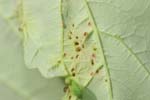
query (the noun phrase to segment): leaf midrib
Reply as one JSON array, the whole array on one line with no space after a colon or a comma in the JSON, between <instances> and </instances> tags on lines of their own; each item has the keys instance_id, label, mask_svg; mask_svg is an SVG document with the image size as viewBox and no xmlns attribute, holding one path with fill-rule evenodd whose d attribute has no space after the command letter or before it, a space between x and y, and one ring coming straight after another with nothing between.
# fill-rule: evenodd
<instances>
[{"instance_id":1,"label":"leaf midrib","mask_svg":"<svg viewBox=\"0 0 150 100\"><path fill-rule=\"evenodd\" d=\"M104 63L104 67L106 71L106 76L108 80L108 84L109 94L109 100L112 100L113 98L112 84L109 70L108 65L105 54L104 53L103 44L101 38L101 34L98 28L97 29L96 20L95 22L94 17L91 10L90 6L88 4L87 0L84 0L87 11L88 11L89 17L92 22L94 31L95 31L97 38L98 42L99 40L99 45L101 49L103 59Z\"/></svg>"}]
</instances>

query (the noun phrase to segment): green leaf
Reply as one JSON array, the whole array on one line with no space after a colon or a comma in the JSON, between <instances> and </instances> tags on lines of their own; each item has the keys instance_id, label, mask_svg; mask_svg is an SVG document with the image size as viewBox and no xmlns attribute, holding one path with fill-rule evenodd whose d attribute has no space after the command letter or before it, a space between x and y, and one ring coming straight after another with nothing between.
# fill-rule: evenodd
<instances>
[{"instance_id":1,"label":"green leaf","mask_svg":"<svg viewBox=\"0 0 150 100\"><path fill-rule=\"evenodd\" d=\"M149 79L150 71L150 65L149 61L150 57L150 19L149 21L150 15L150 1L146 0L77 0L39 0L38 2L35 0L22 0L22 2L19 2L17 6L17 15L16 19L19 19L18 24L14 24L19 26L22 30L24 45L24 54L25 64L30 68L38 68L42 75L48 78L56 77L61 76L69 76L73 77L73 81L77 82L79 86L88 88L91 95L88 95L89 92L85 91L82 95L85 94L90 98L100 100L149 100L150 96L150 77ZM67 92L63 99L66 100L78 100L77 96L74 96L71 92ZM10 14L5 13L4 16L8 16ZM46 5L42 8L41 5Z\"/></svg>"}]
</instances>

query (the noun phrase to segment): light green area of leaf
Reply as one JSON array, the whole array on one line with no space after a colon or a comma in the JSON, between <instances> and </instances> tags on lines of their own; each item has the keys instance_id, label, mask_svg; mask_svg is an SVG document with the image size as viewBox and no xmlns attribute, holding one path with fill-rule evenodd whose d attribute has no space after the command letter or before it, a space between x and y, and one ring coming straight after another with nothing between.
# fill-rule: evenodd
<instances>
[{"instance_id":1,"label":"light green area of leaf","mask_svg":"<svg viewBox=\"0 0 150 100\"><path fill-rule=\"evenodd\" d=\"M149 61L150 57L150 12L150 0L78 0L63 0L62 4L60 0L39 0L38 2L35 0L24 0L23 2L19 2L16 9L19 9L16 15L19 15L13 19L9 19L11 24L9 24L18 26L13 28L18 36L17 27L21 26L22 31L23 31L21 36L23 40L25 64L30 68L38 68L44 77L53 77L64 76L67 74L72 75L72 69L75 68L75 75L74 79L79 84L84 86L88 85L88 90L84 92L87 96L84 96L98 100L149 100L150 96L150 65ZM1 46L5 49L0 49L3 56L0 58L10 59L10 64L2 60L1 64L6 66L14 64L18 66L18 57L14 59L10 57L16 56L17 51L9 41L10 48L14 49L13 53L4 53L8 50L12 52L11 49ZM5 18L9 18L13 14L11 10L15 8L11 2L0 0L5 4L0 7L0 13L2 13ZM17 88L21 89L18 84L24 84L24 81L20 80L20 83L13 83L13 77L9 72L9 67L0 67L0 68L4 68L0 73L0 74L5 80L9 80L6 72L12 76L12 82L2 80L3 82L15 84L13 90ZM91 55L93 52L92 48L96 47L98 52L94 52L97 56L93 67L91 67ZM17 95L17 98L30 97L30 92L25 93L20 91L18 92L26 95L24 96ZM76 41L82 43L78 46L81 46L82 51L73 45ZM97 70L103 64L103 68L99 70L99 74L94 74L94 78L90 75ZM5 41L12 39L1 38L1 44L6 45ZM70 93L66 93L64 99L65 100L69 100ZM87 38L84 38L84 32L89 33ZM71 35L72 41L68 35L71 32L76 35ZM39 83L39 87L42 87L41 84L45 84L46 79L44 79L44 83ZM71 100L76 100L76 96L72 96ZM30 70L29 73L34 74L34 70ZM24 79L21 75L25 76L21 72L20 79ZM22 69L16 68L26 72L25 68ZM30 83L35 83L29 79ZM22 57L21 52L19 61ZM59 84L57 80L55 85ZM41 96L47 99L47 96ZM35 77L38 76L36 71ZM7 13L2 9L6 9ZM42 78L36 80L43 80ZM85 48L82 47L83 43ZM56 94L52 90L52 93ZM88 95L89 92L91 96ZM6 87L5 91L7 91Z\"/></svg>"},{"instance_id":2,"label":"light green area of leaf","mask_svg":"<svg viewBox=\"0 0 150 100\"><path fill-rule=\"evenodd\" d=\"M17 13L20 24L20 28L22 29L24 36L24 57L26 65L30 68L38 68L42 75L46 77L51 77L62 76L66 75L66 72L62 63L57 64L59 63L57 62L61 59L62 53L62 47L61 45L62 39L61 33L62 35L61 26L60 7L60 1L58 0L39 0L38 2L35 0L20 0L20 1L18 4ZM60 66L62 67L57 67Z\"/></svg>"},{"instance_id":3,"label":"light green area of leaf","mask_svg":"<svg viewBox=\"0 0 150 100\"><path fill-rule=\"evenodd\" d=\"M0 18L0 63L0 100L60 100L63 95L63 81L59 79L46 79L40 75L40 73L36 70L31 70L27 69L24 63L23 56L23 51L21 42L16 33L15 33L7 22L9 22L7 20L1 17Z\"/></svg>"},{"instance_id":4,"label":"light green area of leaf","mask_svg":"<svg viewBox=\"0 0 150 100\"><path fill-rule=\"evenodd\" d=\"M150 71L150 65L149 61L150 57L150 45L149 47L150 41L150 23L149 25L150 20L149 19L150 13L149 1L145 0L142 1L138 0L134 1L128 0L94 0L89 0L89 4L99 31L100 36L102 39L104 49L106 58L107 58L107 63L110 73L110 77L112 84L112 86L113 100L149 100L150 96L149 94L150 88L149 83L150 85L150 77L149 79ZM93 91L96 91L97 96L101 95L99 88L95 88L93 85L98 86L99 83L96 79L94 83L94 80L90 85L91 89L94 88ZM106 99L104 98L104 100L108 100Z\"/></svg>"}]
</instances>

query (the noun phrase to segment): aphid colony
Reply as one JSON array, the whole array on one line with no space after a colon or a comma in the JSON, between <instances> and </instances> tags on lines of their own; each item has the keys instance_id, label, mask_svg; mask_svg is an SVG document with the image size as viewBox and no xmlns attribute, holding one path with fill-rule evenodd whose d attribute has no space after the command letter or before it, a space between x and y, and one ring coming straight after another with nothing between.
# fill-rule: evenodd
<instances>
[{"instance_id":1,"label":"aphid colony","mask_svg":"<svg viewBox=\"0 0 150 100\"><path fill-rule=\"evenodd\" d=\"M97 74L99 73L100 68L97 67L97 61L99 64L99 58L97 45L95 41L94 39L93 41L94 34L93 36L94 32L93 31L91 22L86 22L86 26L84 24L83 26L81 25L80 27L88 27L86 31L77 31L76 32L77 28L76 24L72 24L68 29L66 25L64 26L66 26L64 30L64 52L63 56L64 58L64 62L66 65L69 71L69 84L67 81L67 86L64 87L64 93L65 91L68 95L68 99L71 100L72 97L71 92L72 91L74 95L78 97L79 98L81 97L82 87L86 86L89 81ZM88 78L88 80L85 79ZM66 79L68 79L67 77ZM84 75L86 76L83 76Z\"/></svg>"},{"instance_id":2,"label":"aphid colony","mask_svg":"<svg viewBox=\"0 0 150 100\"><path fill-rule=\"evenodd\" d=\"M86 40L87 42L89 37L90 38L89 34L90 35L94 33L90 33L86 31L82 33L79 34L78 32L78 34L74 32L74 30L69 30L69 32L67 34L67 39L71 41L68 41L73 44L68 44L66 45L71 48L71 50L68 52L67 53L68 50L65 51L64 49L64 59L66 56L67 60L69 56L72 61L74 60L78 60L77 63L80 63L80 60L83 59L79 57L84 56L86 56L81 54L84 53L84 49L88 49L87 48L89 49L89 47L86 48ZM92 66L96 65L95 64L96 57L96 53L97 49L96 46L93 46L91 55L89 56L90 60L91 61L89 61ZM73 67L75 68L71 68L71 69L70 73L71 72L73 76L75 76L75 72L76 66ZM88 22L87 25L90 29L91 28L91 24L92 23ZM71 25L73 29L75 29L75 24L73 24ZM73 47L74 49L73 51L72 49ZM67 45L71 45L72 46L69 46ZM74 51L76 52L71 52ZM95 72L90 72L93 73ZM87 57L86 59L88 59ZM73 54L70 54L71 53ZM72 70L73 69L75 70Z\"/></svg>"}]
</instances>

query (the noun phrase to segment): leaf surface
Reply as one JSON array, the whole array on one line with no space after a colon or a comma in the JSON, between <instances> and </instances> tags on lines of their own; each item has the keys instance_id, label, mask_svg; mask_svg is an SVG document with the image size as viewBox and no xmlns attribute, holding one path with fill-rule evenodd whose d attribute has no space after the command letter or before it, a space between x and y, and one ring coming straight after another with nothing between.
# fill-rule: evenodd
<instances>
[{"instance_id":1,"label":"leaf surface","mask_svg":"<svg viewBox=\"0 0 150 100\"><path fill-rule=\"evenodd\" d=\"M19 25L24 30L22 30L24 45L24 57L26 65L30 68L38 68L42 75L49 78L68 75L73 77L74 80L83 87L87 87L91 93L94 99L101 100L149 100L150 96L150 77L149 79L150 71L150 65L149 61L150 57L150 27L150 19L149 21L150 13L150 1L146 0L137 0L133 1L129 0L64 0L40 0L37 2L34 0L25 0L18 4L19 9L18 13L19 17ZM69 92L67 92L64 98L65 100L69 100L70 96L71 94L73 100L77 99ZM85 91L86 96L89 91ZM41 8L40 5L46 5ZM7 13L3 15L8 16ZM100 70L100 66L103 66Z\"/></svg>"}]
</instances>

